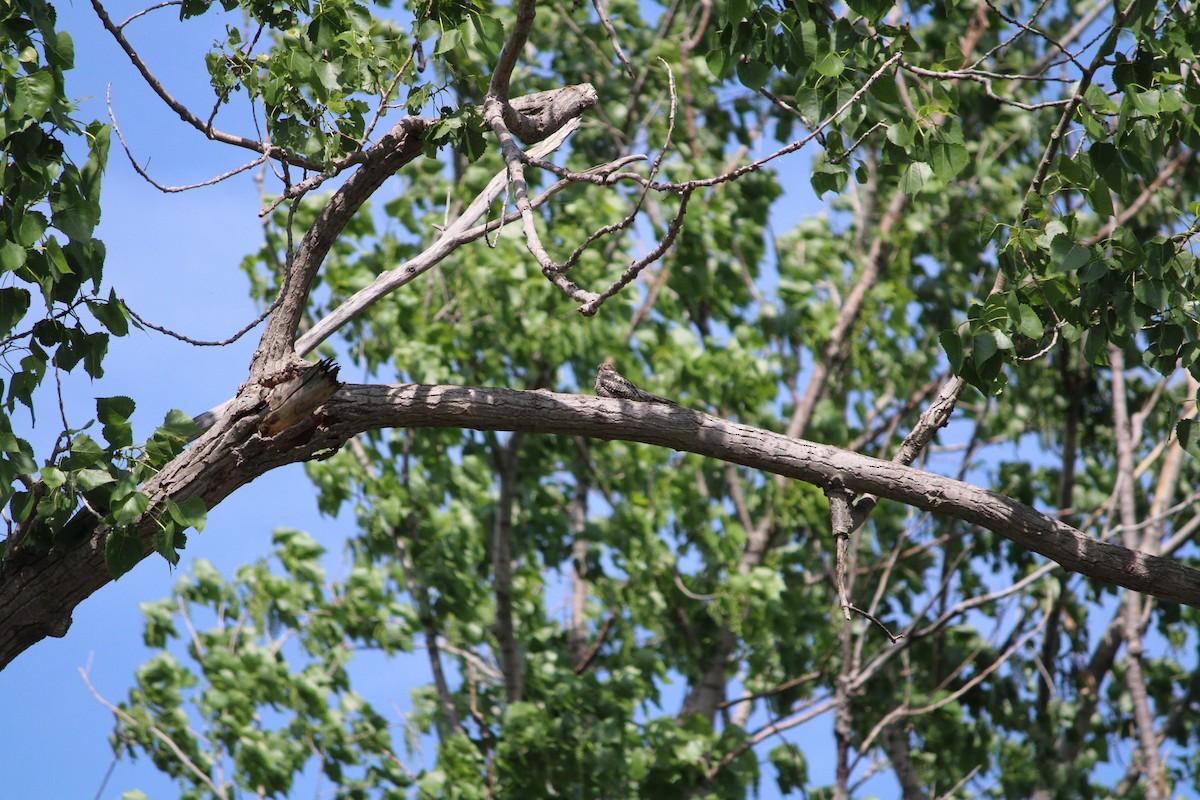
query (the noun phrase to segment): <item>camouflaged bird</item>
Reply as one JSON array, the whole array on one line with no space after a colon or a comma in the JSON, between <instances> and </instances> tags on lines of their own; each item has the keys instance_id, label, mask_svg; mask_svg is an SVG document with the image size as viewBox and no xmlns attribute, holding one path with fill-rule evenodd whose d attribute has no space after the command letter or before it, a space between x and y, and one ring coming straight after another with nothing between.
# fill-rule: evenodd
<instances>
[{"instance_id":1,"label":"camouflaged bird","mask_svg":"<svg viewBox=\"0 0 1200 800\"><path fill-rule=\"evenodd\" d=\"M599 365L595 381L595 392L596 396L643 402L676 405L673 401L641 390L629 380L618 373L610 363L603 363Z\"/></svg>"}]
</instances>

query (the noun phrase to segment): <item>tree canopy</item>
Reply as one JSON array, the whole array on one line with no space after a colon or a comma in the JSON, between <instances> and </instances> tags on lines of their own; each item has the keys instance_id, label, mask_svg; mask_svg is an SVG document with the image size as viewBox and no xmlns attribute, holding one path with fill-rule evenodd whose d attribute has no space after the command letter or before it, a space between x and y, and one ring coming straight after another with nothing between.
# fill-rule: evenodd
<instances>
[{"instance_id":1,"label":"tree canopy","mask_svg":"<svg viewBox=\"0 0 1200 800\"><path fill-rule=\"evenodd\" d=\"M1158 2L673 2L182 0L139 9L90 0L116 59L126 59L203 147L242 152L244 167L204 183L254 178L262 190L263 245L239 264L263 313L238 334L259 336L254 356L217 408L173 410L146 441L133 436L134 397L97 398L93 424L75 429L54 407L71 375L101 376L109 340L139 328L179 337L187 319L153 326L103 278L102 177L113 139L148 182L160 180L121 134L118 86L109 121L80 120L70 89L75 46L46 0L1 10L0 335L4 350L0 463L7 535L0 558L0 666L70 626L72 610L101 586L157 555L176 565L192 531L234 490L283 465L305 461L323 512L355 519L342 575L325 572L326 549L300 530L277 530L274 552L226 577L201 560L187 565L173 597L145 604L145 643L156 651L114 712L117 753L148 756L191 797L285 796L316 770L339 797L744 797L756 792L850 798L881 771L903 797L1164 797L1200 789L1197 500L1198 306L1200 17L1181 4ZM138 29L147 14L222 18L224 34L203 57L212 84L207 106L187 106L144 56ZM355 658L365 650L430 676L402 721L355 692ZM666 403L592 395L598 365L605 362ZM36 453L12 419L36 411L37 425L62 426L50 450ZM799 213L811 189L822 209Z\"/></svg>"}]
</instances>

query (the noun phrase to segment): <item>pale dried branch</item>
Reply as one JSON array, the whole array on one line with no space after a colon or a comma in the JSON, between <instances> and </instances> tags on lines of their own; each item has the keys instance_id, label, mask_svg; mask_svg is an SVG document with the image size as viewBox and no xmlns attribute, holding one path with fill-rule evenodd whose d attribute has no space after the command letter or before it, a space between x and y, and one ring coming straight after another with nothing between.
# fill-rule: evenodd
<instances>
[{"instance_id":1,"label":"pale dried branch","mask_svg":"<svg viewBox=\"0 0 1200 800\"><path fill-rule=\"evenodd\" d=\"M1126 647L1123 679L1131 700L1139 754L1147 781L1147 796L1156 800L1167 797L1167 781L1156 739L1146 683L1142 668L1143 637L1142 598L1133 593L1124 593L1121 604L1122 632ZM1137 520L1137 503L1133 448L1134 436L1131 430L1126 396L1124 354L1120 347L1109 345L1108 352L1111 367L1113 430L1116 450L1118 511L1123 529L1123 539L1126 546L1138 546L1139 542L1135 527Z\"/></svg>"},{"instance_id":2,"label":"pale dried branch","mask_svg":"<svg viewBox=\"0 0 1200 800\"><path fill-rule=\"evenodd\" d=\"M426 427L511 431L636 441L723 460L823 487L837 477L849 492L871 493L992 530L1018 546L1057 561L1067 569L1169 601L1200 607L1200 571L1174 560L1138 552L1098 540L1035 509L985 489L932 473L723 420L688 409L579 395L473 386L435 386L408 384L386 386L344 385L317 413L297 425L289 435L270 438L254 435L263 415L267 388L249 381L217 424L140 487L154 508L167 498L197 497L212 509L238 488L281 466L308 460L339 447L361 432L383 428ZM0 581L0 606L12 611L0 621L0 668L44 637L65 634L75 607L112 579L104 560L105 527L90 522L80 535L84 543L66 552L62 559L40 559L21 566L21 580ZM134 532L150 555L158 528L153 514L144 514Z\"/></svg>"},{"instance_id":3,"label":"pale dried branch","mask_svg":"<svg viewBox=\"0 0 1200 800\"><path fill-rule=\"evenodd\" d=\"M845 608L847 619L849 619L849 612L853 612L858 614L870 622L873 626L877 628L894 644L904 637L904 633L898 634L893 634L883 622L867 611L851 604L847 604Z\"/></svg>"},{"instance_id":4,"label":"pale dried branch","mask_svg":"<svg viewBox=\"0 0 1200 800\"><path fill-rule=\"evenodd\" d=\"M364 153L361 165L330 198L300 242L288 266L279 308L271 316L251 363L251 377L257 379L295 357L294 338L306 306L313 281L328 252L351 218L390 176L421 153L425 135L432 121L418 117L405 117L397 122L377 143Z\"/></svg>"},{"instance_id":5,"label":"pale dried branch","mask_svg":"<svg viewBox=\"0 0 1200 800\"><path fill-rule=\"evenodd\" d=\"M214 185L241 173L263 164L268 160L268 156L264 154L249 162L207 180L182 186L166 186L156 182L138 162L134 157L124 137L115 114L111 100L111 83L106 89L106 104L108 113L119 142L128 159L130 164L138 175L155 188L164 193L177 193Z\"/></svg>"},{"instance_id":6,"label":"pale dried branch","mask_svg":"<svg viewBox=\"0 0 1200 800\"><path fill-rule=\"evenodd\" d=\"M224 785L213 781L211 777L194 762L170 736L155 724L149 723L149 732L167 747L178 761L182 765L212 792L214 797L226 800L229 796ZM91 682L86 670L80 667L79 672L87 688L97 702L129 725L134 726L140 724L133 716L123 709L113 704L101 695Z\"/></svg>"},{"instance_id":7,"label":"pale dried branch","mask_svg":"<svg viewBox=\"0 0 1200 800\"><path fill-rule=\"evenodd\" d=\"M135 20L154 11L159 10L163 8L177 5L182 6L182 0L168 0L165 2L161 2L136 12L119 24L117 28L122 30L129 24Z\"/></svg>"},{"instance_id":8,"label":"pale dried branch","mask_svg":"<svg viewBox=\"0 0 1200 800\"><path fill-rule=\"evenodd\" d=\"M528 194L528 187L524 171L525 163L521 156L521 151L504 119L504 109L507 104L494 93L490 93L484 104L484 120L499 141L508 170L508 178L511 183L515 205L520 213L527 248L538 263L545 277L557 288L567 296L581 303L588 303L596 298L595 293L582 289L564 275L562 269L548 255L537 231Z\"/></svg>"},{"instance_id":9,"label":"pale dried branch","mask_svg":"<svg viewBox=\"0 0 1200 800\"><path fill-rule=\"evenodd\" d=\"M514 508L516 501L516 485L519 475L518 452L522 438L521 433L513 433L503 445L493 439L490 447L498 482L498 497L494 513L492 552L493 592L495 599L495 619L492 629L497 641L506 699L510 703L521 701L523 694L523 661L516 634L513 588L513 577L515 562L512 546Z\"/></svg>"},{"instance_id":10,"label":"pale dried branch","mask_svg":"<svg viewBox=\"0 0 1200 800\"><path fill-rule=\"evenodd\" d=\"M706 594L702 594L691 591L684 583L677 570L673 577L675 585L684 596L690 599L703 602L708 602L716 599L719 595L714 593Z\"/></svg>"},{"instance_id":11,"label":"pale dried branch","mask_svg":"<svg viewBox=\"0 0 1200 800\"><path fill-rule=\"evenodd\" d=\"M856 91L828 117L815 126L809 134L778 149L763 158L713 177L681 182L666 183L648 182L653 191L678 193L685 190L709 187L736 180L747 174L761 170L767 164L785 155L798 151L820 136L824 130L858 102L870 89L873 84L890 71L902 58L903 52L899 51L885 61L869 76L865 79L861 87Z\"/></svg>"},{"instance_id":12,"label":"pale dried branch","mask_svg":"<svg viewBox=\"0 0 1200 800\"><path fill-rule=\"evenodd\" d=\"M438 239L424 251L401 265L378 276L372 283L355 293L318 322L296 341L296 351L302 356L313 351L320 343L383 297L410 282L437 264L459 247L520 218L520 211L479 226L474 225L506 188L509 173L505 170L497 173L461 215L443 230ZM531 152L543 156L558 148L579 125L578 119L574 119L546 139L531 147ZM570 185L570 181L560 181L530 202L531 208L542 205L555 194ZM614 170L639 156L632 156L613 163ZM610 165L594 168L602 172Z\"/></svg>"},{"instance_id":13,"label":"pale dried branch","mask_svg":"<svg viewBox=\"0 0 1200 800\"><path fill-rule=\"evenodd\" d=\"M1027 111L1067 106L1072 102L1071 98L1028 103L1014 100L995 92L994 81L1068 81L1064 78L1046 78L1039 76L1031 76L1020 73L1005 74L988 72L974 69L958 70L930 70L901 61L901 68L913 75L939 80L966 80L978 83L984 86L985 94L991 99L999 103Z\"/></svg>"},{"instance_id":14,"label":"pale dried branch","mask_svg":"<svg viewBox=\"0 0 1200 800\"><path fill-rule=\"evenodd\" d=\"M417 608L424 634L435 689L448 726L457 733L464 733L451 692L446 680L440 653L438 633L432 617L427 587L415 581L411 560L405 540L415 540L417 519L415 513L409 513L404 520L406 531L397 527L389 530L396 549L397 560L404 578L405 587ZM378 479L378 474L358 436L348 441L348 448L367 477L373 480ZM410 486L412 435L411 431L404 441L401 464L401 485L411 504L411 491Z\"/></svg>"},{"instance_id":15,"label":"pale dried branch","mask_svg":"<svg viewBox=\"0 0 1200 800\"><path fill-rule=\"evenodd\" d=\"M1002 666L1040 632L1047 622L1048 615L1043 613L1038 623L1005 650L990 663L954 690L945 694L935 701L916 708L901 707L893 710L883 717L872 729L858 747L864 751L868 749L886 725L895 723L904 718L917 716L930 713L958 700L965 694L983 681ZM969 660L965 660L954 673L960 673L969 664Z\"/></svg>"},{"instance_id":16,"label":"pale dried branch","mask_svg":"<svg viewBox=\"0 0 1200 800\"><path fill-rule=\"evenodd\" d=\"M616 32L611 21L608 16L604 0L592 0L592 4L613 48L615 54L630 78L635 77L635 72L621 46Z\"/></svg>"},{"instance_id":17,"label":"pale dried branch","mask_svg":"<svg viewBox=\"0 0 1200 800\"><path fill-rule=\"evenodd\" d=\"M305 168L319 171L323 168L320 163L303 156L291 153L272 145L212 128L168 92L125 36L121 27L114 24L109 14L99 0L91 0L92 6L105 29L110 33L141 75L143 79L155 94L184 121L212 140L261 153L269 157Z\"/></svg>"},{"instance_id":18,"label":"pale dried branch","mask_svg":"<svg viewBox=\"0 0 1200 800\"><path fill-rule=\"evenodd\" d=\"M345 386L326 407L332 417L305 447L323 450L359 431L383 427L427 426L538 432L547 434L597 436L643 442L712 457L825 487L837 477L851 493L872 493L931 512L945 514L993 531L1023 548L1045 555L1068 569L1171 601L1200 605L1200 573L1184 564L1103 542L1041 512L1003 496L952 478L727 421L689 409L543 391L527 392L497 388L405 385L391 386Z\"/></svg>"},{"instance_id":19,"label":"pale dried branch","mask_svg":"<svg viewBox=\"0 0 1200 800\"><path fill-rule=\"evenodd\" d=\"M680 205L665 234L651 251L641 258L631 262L618 279L604 291L586 300L578 309L584 316L593 316L602 304L634 280L646 267L655 262L672 246L682 226L692 191L687 190L682 193Z\"/></svg>"},{"instance_id":20,"label":"pale dried branch","mask_svg":"<svg viewBox=\"0 0 1200 800\"><path fill-rule=\"evenodd\" d=\"M829 504L832 529L835 545L835 587L844 618L847 622L851 619L849 598L845 583L847 547L853 527L850 495L844 490L837 487L826 487L825 492Z\"/></svg>"},{"instance_id":21,"label":"pale dried branch","mask_svg":"<svg viewBox=\"0 0 1200 800\"><path fill-rule=\"evenodd\" d=\"M518 0L513 28L501 51L489 83L488 97L502 104L507 104L512 73L516 66L520 52L528 40L536 14L536 0Z\"/></svg>"},{"instance_id":22,"label":"pale dried branch","mask_svg":"<svg viewBox=\"0 0 1200 800\"><path fill-rule=\"evenodd\" d=\"M1048 3L1048 0L1043 0L1038 7L1030 17L1030 22L1026 23L1005 13L995 4L994 0L984 0L988 7L998 16L1006 22L1022 31L1030 33L1043 40L1061 53L1069 62L1082 71L1084 68L1075 54L1071 53L1064 45L1037 28L1033 27L1032 23Z\"/></svg>"}]
</instances>

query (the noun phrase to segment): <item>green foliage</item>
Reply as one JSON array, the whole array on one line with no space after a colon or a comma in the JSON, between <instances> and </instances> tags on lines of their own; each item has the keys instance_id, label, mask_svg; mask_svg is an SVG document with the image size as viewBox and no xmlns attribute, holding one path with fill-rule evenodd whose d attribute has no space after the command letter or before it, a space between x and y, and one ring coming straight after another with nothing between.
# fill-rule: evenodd
<instances>
[{"instance_id":1,"label":"green foliage","mask_svg":"<svg viewBox=\"0 0 1200 800\"><path fill-rule=\"evenodd\" d=\"M164 653L144 664L112 739L117 750L145 754L182 784L181 798L198 798L221 792L269 797L288 797L298 772L311 761L338 788L336 797L397 796L413 782L392 757L392 736L386 719L348 687L346 669L357 649L410 649L414 618L398 597L395 579L376 571L356 568L340 581L328 583L321 562L325 550L304 534L280 529L275 534L275 556L283 570L275 574L264 561L241 568L233 581L223 580L207 562L196 561L191 574L180 579L174 599L142 605L147 618L146 645L158 648L184 637L191 647L186 662ZM168 735L176 748L163 741Z\"/></svg>"},{"instance_id":2,"label":"green foliage","mask_svg":"<svg viewBox=\"0 0 1200 800\"><path fill-rule=\"evenodd\" d=\"M178 453L194 432L191 419L174 411L150 440L135 448L130 418L136 404L128 397L98 398L97 416L107 447L102 447L81 430L64 430L39 471L31 445L14 435L9 417L19 404L35 411L35 395L46 376L72 372L79 364L90 378L101 378L110 335L128 335L130 318L114 291L100 295L105 249L93 233L101 214L101 178L108 157L110 127L77 121L65 93L65 73L74 66L74 47L69 33L55 30L54 7L39 0L0 12L0 77L3 81L3 103L0 107L0 193L0 266L9 284L0 289L0 349L7 364L19 363L8 376L0 425L3 455L0 459L0 497L20 532L5 545L5 558L13 558L17 548L34 551L73 544L97 521L111 527L105 543L105 559L114 577L123 574L145 555L133 526L149 508L148 499L137 487ZM166 501L153 547L175 564L188 527L202 528L205 508L197 497L182 502ZM85 307L102 330L89 330L79 312ZM79 149L87 155L81 167L74 158Z\"/></svg>"},{"instance_id":3,"label":"green foliage","mask_svg":"<svg viewBox=\"0 0 1200 800\"><path fill-rule=\"evenodd\" d=\"M606 357L646 389L722 417L889 459L951 372L968 381L953 422L922 455L921 467L960 475L1106 536L1119 535L1111 347L1125 353L1128 405L1137 411L1135 503L1144 548L1156 549L1194 514L1195 460L1164 468L1173 429L1188 452L1200 453L1185 370L1200 375L1196 275L1197 17L1162 3L1103 10L1086 31L1073 31L1080 10L1062 1L1039 5L846 3L612 3L605 6L636 77L617 68L609 31L588 9L543 3L513 82L514 94L590 81L602 100L556 159L577 171L635 152L666 150L657 179L678 182L721 175L785 143L808 139L809 174L784 157L696 193L666 256L588 319L548 286L515 225L463 249L348 323L326 347L375 380L584 391ZM172 600L146 606L146 644L159 652L143 667L114 737L119 750L147 754L193 798L212 794L286 796L312 763L342 796L746 797L759 790L834 796L833 744L802 724L839 706L840 765L859 778L879 758L932 795L1095 797L1112 764L1138 763L1133 692L1105 652L1104 628L1117 625L1110 588L1042 568L1042 559L974 526L881 503L852 540L849 597L876 620L840 620L828 504L818 489L688 455L628 443L456 430L374 430L310 469L324 513L354 516L345 579L326 580L322 548L299 532L276 533L276 566L250 564L228 581L199 561ZM329 173L353 165L377 111L436 112L421 159L402 168L340 234L321 267L304 324L313 324L383 273L418 255L504 165L476 110L513 10L474 2L431 2L388 11L359 4L221 0L235 19L206 62L219 102L243 91L264 110L270 142ZM43 25L37 47L6 50L5 113L39 133L10 141L39 168L13 157L0 264L26 284L0 287L0 325L14 331L42 296L47 316L4 346L24 348L7 388L7 409L27 404L49 368L98 370L106 337L129 329L117 298L99 298L96 188L107 134L69 122L58 76L69 48ZM10 495L11 519L30 528L27 547L66 544L84 498L111 528L104 553L115 576L145 555L134 525L156 524L150 546L175 563L186 528L202 526L205 510L194 496L153 504L139 487L184 447L191 425L176 411L146 443L135 448L129 397L98 400L99 441L73 430L43 467L2 419L3 478L40 477ZM625 182L566 187L532 215L547 250L559 262L597 231L569 277L602 290L669 230L679 197ZM1148 608L1143 690L1161 731L1178 744L1166 767L1182 791L1195 774L1197 734L1171 712L1196 702L1200 685L1172 680L1195 669L1195 611L1157 604ZM351 691L353 652L366 649L398 675L418 658L444 676L414 691L406 753L391 743L392 720ZM291 243L316 224L330 197L309 194L269 216L263 247L241 264L263 304L276 297ZM91 146L88 164L72 173L55 135L81 135ZM823 212L793 219L809 188L828 202ZM72 327L84 304L107 334ZM182 19L214 11L212 2L186 0ZM529 167L531 196L552 179ZM878 627L907 634L893 644Z\"/></svg>"}]
</instances>

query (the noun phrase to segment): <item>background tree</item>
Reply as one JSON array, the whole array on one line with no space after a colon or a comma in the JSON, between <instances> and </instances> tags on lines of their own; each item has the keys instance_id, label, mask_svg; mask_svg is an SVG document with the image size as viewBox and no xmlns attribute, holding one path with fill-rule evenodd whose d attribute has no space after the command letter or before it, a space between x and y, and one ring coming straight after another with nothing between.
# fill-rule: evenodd
<instances>
[{"instance_id":1,"label":"background tree","mask_svg":"<svg viewBox=\"0 0 1200 800\"><path fill-rule=\"evenodd\" d=\"M155 550L175 562L186 531L234 489L283 464L306 460L326 511L352 510L359 523L345 578L328 580L317 544L296 531L276 534L278 569L252 564L228 580L198 562L172 599L148 606L147 643L164 650L141 670L129 702L115 707L117 749L148 753L193 796L285 795L313 759L341 795L743 796L760 783L848 797L863 778L885 767L909 798L961 793L1069 797L1195 790L1196 617L1194 412L1197 78L1192 66L1200 21L1176 5L817 4L420 4L411 8L227 2L228 34L207 57L216 104L201 112L179 103L137 52L137 15L120 24L93 0L98 19L165 104L214 143L243 150L276 192L264 197L265 245L244 263L266 323L247 377L230 402L195 419L173 412L150 440L134 448L128 397L97 401L101 442L67 424L52 451L40 457L4 424L9 532L0 578L0 651L5 663L44 636L64 634L75 604ZM5 17L4 246L8 413L79 364L98 375L107 336L146 324L101 283L102 246L92 238L109 129L71 121L63 80L73 51L48 5L31 3ZM351 690L349 659L361 647L427 662L432 679L408 733L437 747L424 762L395 742L387 718ZM680 407L585 397L598 361L610 357L643 388L679 401ZM836 773L832 786L811 785L798 725L831 715ZM775 216L806 178L829 202L828 214L794 222ZM302 360L315 352L378 382L340 385L335 365ZM182 21L219 9L185 0Z\"/></svg>"}]
</instances>

